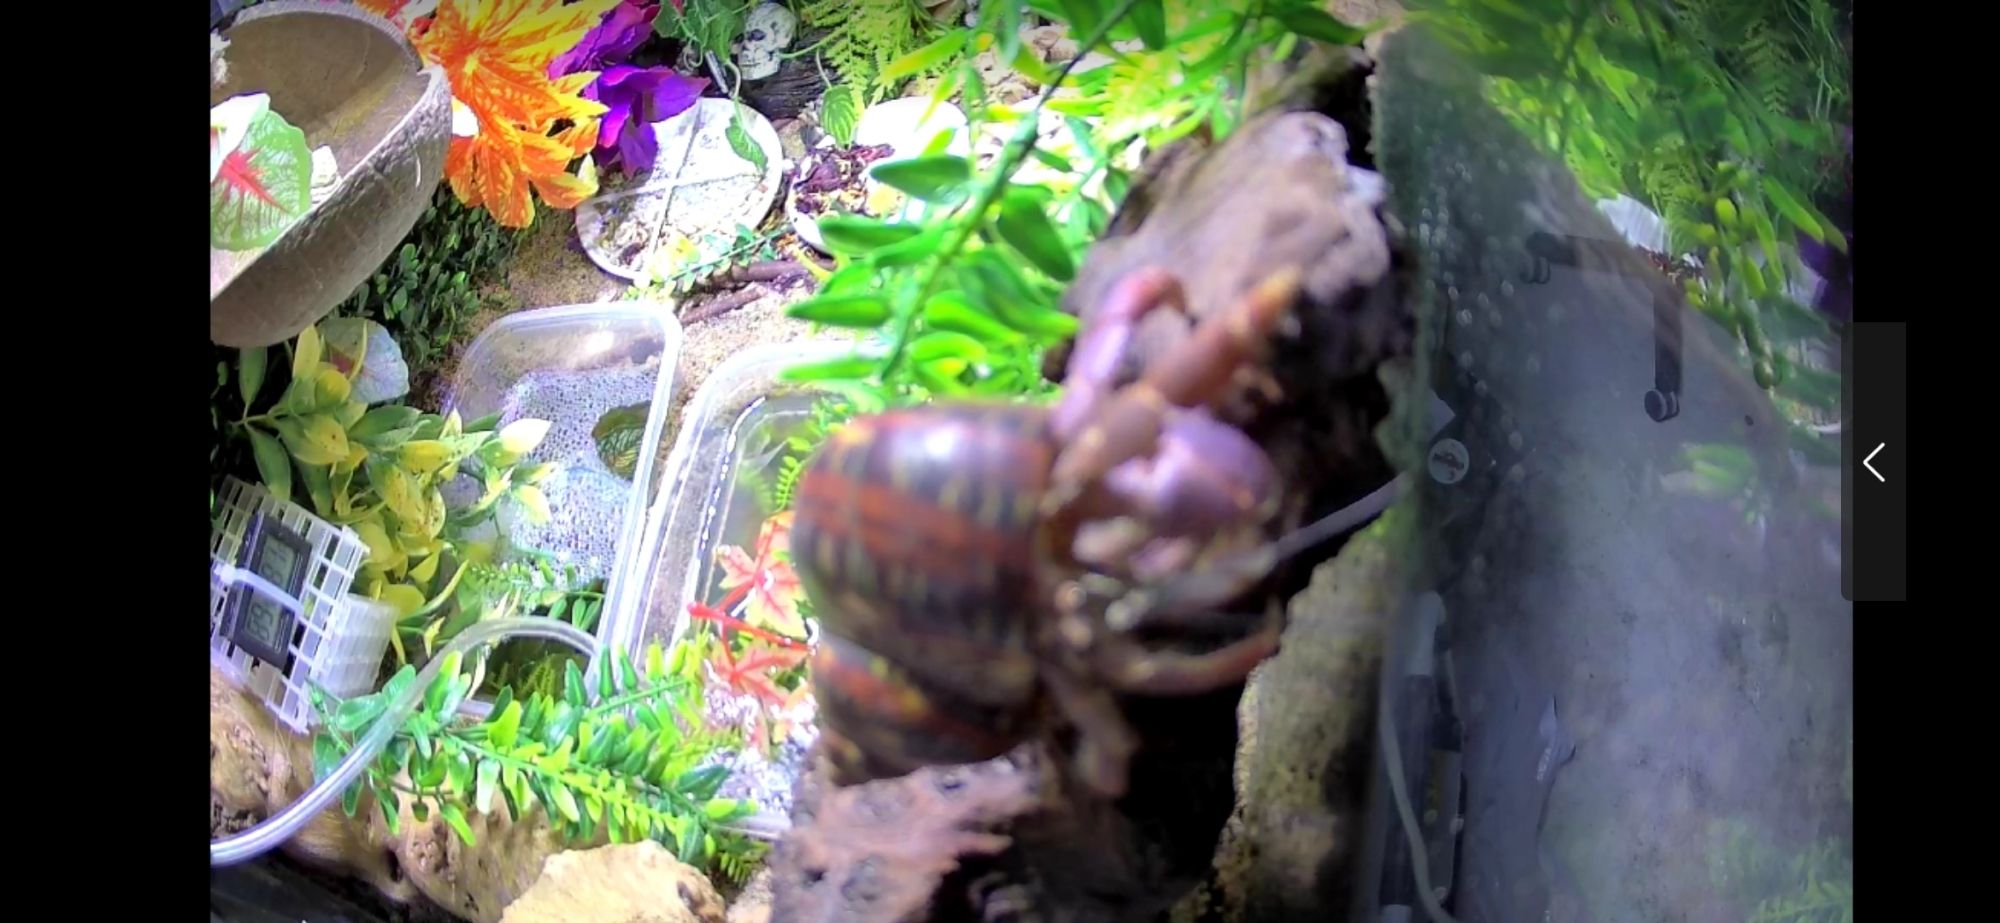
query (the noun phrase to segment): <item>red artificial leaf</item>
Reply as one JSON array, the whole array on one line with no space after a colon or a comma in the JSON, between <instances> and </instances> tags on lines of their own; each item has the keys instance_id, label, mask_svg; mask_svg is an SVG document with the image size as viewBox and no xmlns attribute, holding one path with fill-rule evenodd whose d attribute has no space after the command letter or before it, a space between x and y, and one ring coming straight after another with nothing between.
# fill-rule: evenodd
<instances>
[{"instance_id":1,"label":"red artificial leaf","mask_svg":"<svg viewBox=\"0 0 2000 923\"><path fill-rule=\"evenodd\" d=\"M311 157L303 132L269 109L267 96L257 95L234 98L214 108L211 118L211 247L230 250L247 250L271 244L310 207Z\"/></svg>"},{"instance_id":2,"label":"red artificial leaf","mask_svg":"<svg viewBox=\"0 0 2000 923\"><path fill-rule=\"evenodd\" d=\"M807 633L798 606L803 593L799 579L789 560L789 536L793 515L788 511L771 516L761 527L752 555L735 546L725 546L718 554L718 562L723 570L722 587L726 589L749 587L747 622L764 626L791 637L801 637Z\"/></svg>"}]
</instances>

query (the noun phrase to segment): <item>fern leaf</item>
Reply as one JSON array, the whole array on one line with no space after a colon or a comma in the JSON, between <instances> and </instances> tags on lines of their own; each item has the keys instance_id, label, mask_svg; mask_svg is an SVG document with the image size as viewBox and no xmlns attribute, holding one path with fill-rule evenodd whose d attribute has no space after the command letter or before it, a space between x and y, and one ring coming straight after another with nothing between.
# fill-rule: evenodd
<instances>
[{"instance_id":1,"label":"fern leaf","mask_svg":"<svg viewBox=\"0 0 2000 923\"><path fill-rule=\"evenodd\" d=\"M898 88L903 79L886 80L881 76L884 67L890 62L920 48L935 38L940 26L922 6L909 0L801 0L797 8L803 23L809 29L826 31L816 47L825 62L844 82L866 92L869 102L880 101ZM914 76L921 77L945 72L959 63L962 51Z\"/></svg>"}]
</instances>

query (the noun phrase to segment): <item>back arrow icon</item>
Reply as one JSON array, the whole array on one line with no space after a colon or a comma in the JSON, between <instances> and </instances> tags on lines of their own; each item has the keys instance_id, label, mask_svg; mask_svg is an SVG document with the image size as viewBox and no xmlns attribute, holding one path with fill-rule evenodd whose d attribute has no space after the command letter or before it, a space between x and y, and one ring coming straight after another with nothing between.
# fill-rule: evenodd
<instances>
[{"instance_id":1,"label":"back arrow icon","mask_svg":"<svg viewBox=\"0 0 2000 923\"><path fill-rule=\"evenodd\" d=\"M1864 468L1876 477L1879 482L1886 483L1886 478L1870 464L1875 456L1881 452L1885 447L1887 443L1881 443L1865 458L1862 464Z\"/></svg>"}]
</instances>

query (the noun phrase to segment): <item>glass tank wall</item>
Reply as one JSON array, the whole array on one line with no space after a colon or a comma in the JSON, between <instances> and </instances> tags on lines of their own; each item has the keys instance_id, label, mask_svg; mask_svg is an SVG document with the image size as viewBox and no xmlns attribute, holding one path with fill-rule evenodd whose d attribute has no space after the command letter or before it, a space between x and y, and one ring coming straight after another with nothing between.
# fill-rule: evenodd
<instances>
[{"instance_id":1,"label":"glass tank wall","mask_svg":"<svg viewBox=\"0 0 2000 923\"><path fill-rule=\"evenodd\" d=\"M1441 909L1466 922L1851 920L1853 616L1842 593L1840 345L1851 302L1845 191L1845 65L1834 28L1847 15L1807 1L1696 5L1683 2L1513 3L1419 3L1434 21L1400 31L1383 45L1376 73L1374 158L1391 185L1390 213L1404 226L1422 341L1386 441L1417 487L1391 534L1412 578L1384 668L1384 762L1402 777L1378 776L1382 852L1368 917L1424 920ZM1724 35L1781 28L1782 70L1764 74L1743 47L1706 44ZM1419 827L1423 862L1409 861L1403 817Z\"/></svg>"}]
</instances>

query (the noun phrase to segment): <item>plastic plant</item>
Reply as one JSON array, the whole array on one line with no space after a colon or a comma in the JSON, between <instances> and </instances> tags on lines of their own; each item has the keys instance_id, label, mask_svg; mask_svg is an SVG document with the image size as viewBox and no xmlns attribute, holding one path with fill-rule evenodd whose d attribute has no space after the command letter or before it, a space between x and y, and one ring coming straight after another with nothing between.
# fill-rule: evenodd
<instances>
[{"instance_id":1,"label":"plastic plant","mask_svg":"<svg viewBox=\"0 0 2000 923\"><path fill-rule=\"evenodd\" d=\"M760 261L777 260L781 255L774 243L790 231L781 224L763 233L739 223L733 232L712 231L696 239L676 230L663 228L663 240L655 246L662 259L648 265L648 276L626 290L623 297L627 300L649 300L661 298L678 298L719 280L727 280L731 271Z\"/></svg>"},{"instance_id":2,"label":"plastic plant","mask_svg":"<svg viewBox=\"0 0 2000 923\"><path fill-rule=\"evenodd\" d=\"M606 106L579 95L598 77L595 71L579 71L552 79L549 74L553 59L575 47L619 0L458 0L439 4L430 16L400 18L422 58L441 67L450 80L455 109L471 116L477 127L469 136L455 133L446 158L445 176L456 196L469 207L486 207L504 227L528 227L535 216L531 189L553 208L571 209L597 191L595 175L569 173L570 164L595 148ZM394 0L363 0L363 6L388 15Z\"/></svg>"},{"instance_id":3,"label":"plastic plant","mask_svg":"<svg viewBox=\"0 0 2000 923\"><path fill-rule=\"evenodd\" d=\"M249 250L269 245L310 208L312 158L304 133L271 109L268 94L248 94L226 100L211 110L211 248L236 251Z\"/></svg>"},{"instance_id":4,"label":"plastic plant","mask_svg":"<svg viewBox=\"0 0 2000 923\"><path fill-rule=\"evenodd\" d=\"M658 8L653 21L653 30L657 35L693 48L704 58L713 58L712 65L733 69L732 45L741 37L748 16L763 0L669 0L668 4Z\"/></svg>"},{"instance_id":5,"label":"plastic plant","mask_svg":"<svg viewBox=\"0 0 2000 923\"><path fill-rule=\"evenodd\" d=\"M754 554L735 546L725 546L718 554L718 562L723 571L721 586L726 590L747 592L747 621L753 624L789 636L803 636L807 631L797 608L801 593L799 580L789 561L791 512L775 513L764 521L754 544Z\"/></svg>"},{"instance_id":6,"label":"plastic plant","mask_svg":"<svg viewBox=\"0 0 2000 923\"><path fill-rule=\"evenodd\" d=\"M1845 251L1846 237L1812 202L1837 176L1842 158L1839 126L1852 123L1847 62L1829 0L1589 0L1428 0L1412 7L1487 75L1487 96L1531 140L1565 160L1586 192L1599 198L1629 193L1665 217L1672 249L1701 256L1705 279L1687 283L1689 302L1739 337L1757 382L1772 389L1793 376L1787 345L1825 332L1825 323L1787 293L1796 241Z\"/></svg>"},{"instance_id":7,"label":"plastic plant","mask_svg":"<svg viewBox=\"0 0 2000 923\"><path fill-rule=\"evenodd\" d=\"M883 68L890 74L914 73L983 42L1045 84L1045 91L1027 111L987 104L979 72L965 61L939 85L937 96L959 91L976 130L984 122L1014 121L1019 127L990 166L978 171L967 159L943 153L951 138L941 134L919 157L874 166L873 177L926 204L920 219L902 221L833 214L819 219L820 230L837 263L815 297L788 309L794 318L855 331L858 349L848 357L791 368L785 377L824 386L835 382L879 405L902 405L958 395L1040 399L1054 393L1039 374L1041 353L1075 333L1076 319L1056 308L1083 252L1104 230L1130 179L1115 161L1121 150L1096 140L1100 130L1088 123L1127 87L1180 74L1152 92L1149 105L1176 113L1171 123L1135 121L1109 138L1122 144L1137 137L1156 142L1207 123L1224 132L1233 124L1234 107L1222 105L1222 90L1252 59L1299 36L1345 44L1366 34L1299 0L1232 9L1223 5L1198 20L1177 5L1172 18L1161 0L1076 0L1036 12L1067 22L1086 53L1127 34L1143 41L1143 51L1118 53L1131 69L1097 68L1080 81L1083 99L1054 102L1082 55L1051 76L1019 42L1020 3L985 3L978 32L955 29ZM1072 155L1037 149L1038 129L1044 109L1068 112L1075 150ZM1015 178L1031 158L1045 169L1036 182Z\"/></svg>"},{"instance_id":8,"label":"plastic plant","mask_svg":"<svg viewBox=\"0 0 2000 923\"><path fill-rule=\"evenodd\" d=\"M532 517L548 517L547 500L536 485L554 470L550 464L519 468L520 461L541 442L549 427L548 421L522 420L499 429L497 416L465 425L455 413L444 417L399 404L369 405L354 395L355 382L367 366L365 355L350 357L342 365L330 360L318 325L305 329L292 346L291 380L277 400L260 413L252 413L266 380L268 349L243 350L239 362L239 385L246 412L230 428L248 438L262 483L275 498L288 499L301 486L317 514L331 522L353 527L370 550L356 582L360 592L394 603L402 617L392 641L399 660L407 660L406 637L423 640L427 650L438 641L443 622L428 618L456 587L456 573L445 579L442 591L428 591L440 581L440 562L465 529L489 518L501 497L511 497ZM447 512L441 488L462 471L484 487L480 499L465 509Z\"/></svg>"},{"instance_id":9,"label":"plastic plant","mask_svg":"<svg viewBox=\"0 0 2000 923\"><path fill-rule=\"evenodd\" d=\"M766 519L751 552L735 546L725 546L716 552L725 594L716 605L690 603L687 613L694 621L715 626L715 636L699 635L693 646L700 652L710 680L759 704L751 728L752 744L765 749L782 740L809 694L800 671L809 652L802 590L788 557L790 512L783 512Z\"/></svg>"},{"instance_id":10,"label":"plastic plant","mask_svg":"<svg viewBox=\"0 0 2000 923\"><path fill-rule=\"evenodd\" d=\"M804 0L797 6L804 27L827 32L814 48L847 85L860 89L870 103L885 98L910 77L939 72L956 64L966 48L963 41L949 51L926 59L921 67L905 70L890 69L891 64L928 45L941 32L939 24L921 5L910 0ZM1019 0L1001 4L1019 10Z\"/></svg>"},{"instance_id":11,"label":"plastic plant","mask_svg":"<svg viewBox=\"0 0 2000 923\"><path fill-rule=\"evenodd\" d=\"M674 0L658 10L653 26L657 34L695 49L707 63L710 74L736 106L731 123L726 130L726 139L735 153L761 172L767 168L766 154L750 135L743 117L744 108L738 98L741 80L733 58L731 46L741 35L749 13L761 0Z\"/></svg>"},{"instance_id":12,"label":"plastic plant","mask_svg":"<svg viewBox=\"0 0 2000 923\"><path fill-rule=\"evenodd\" d=\"M504 812L516 822L538 808L568 844L657 840L691 865L741 871L752 845L717 828L751 813L749 804L714 796L727 775L726 766L695 767L732 741L703 728L701 689L685 678L686 664L668 661L656 645L648 650L643 671L621 650L600 674L594 698L574 662L567 665L560 695L535 694L522 701L502 687L487 720L467 723L457 712L476 684L454 653L386 749L343 797L342 809L355 817L369 798L392 834L400 829L404 804L419 823L436 814L468 845L476 842L468 816ZM313 695L323 721L314 741L315 778L325 778L359 738L414 681L416 669L405 666L376 693L343 701Z\"/></svg>"},{"instance_id":13,"label":"plastic plant","mask_svg":"<svg viewBox=\"0 0 2000 923\"><path fill-rule=\"evenodd\" d=\"M416 380L435 373L450 346L461 338L468 320L488 302L480 287L495 275L518 247L525 234L502 227L486 210L466 208L449 189L441 189L394 254L338 308L338 314L381 321L395 336Z\"/></svg>"}]
</instances>

